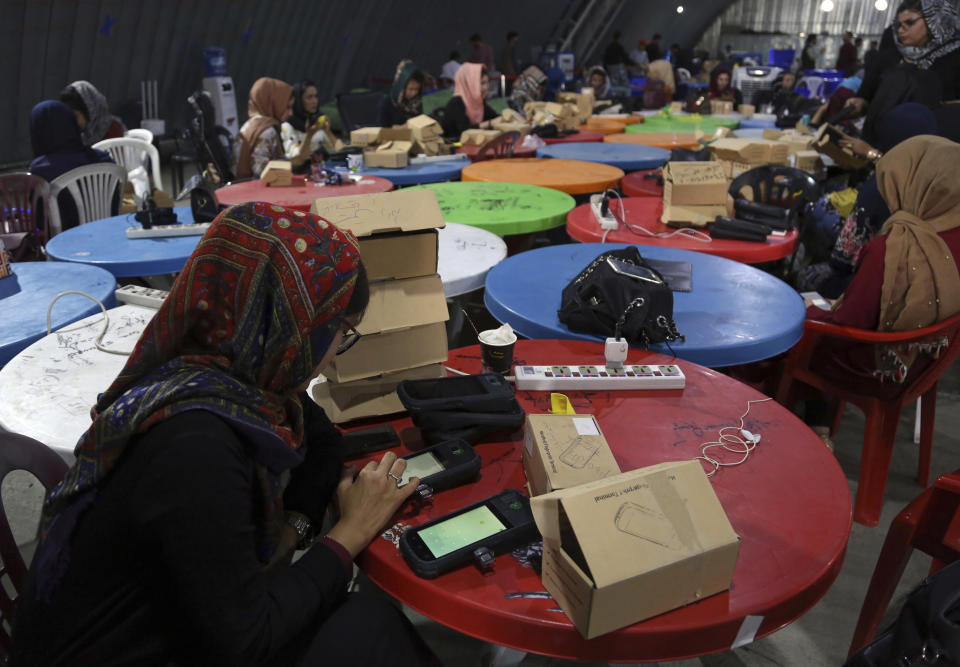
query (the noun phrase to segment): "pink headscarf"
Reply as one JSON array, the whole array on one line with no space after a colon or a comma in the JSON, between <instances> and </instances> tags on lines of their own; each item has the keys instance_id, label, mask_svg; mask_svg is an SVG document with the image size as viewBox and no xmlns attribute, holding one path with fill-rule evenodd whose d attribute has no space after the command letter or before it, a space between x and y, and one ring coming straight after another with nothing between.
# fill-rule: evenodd
<instances>
[{"instance_id":1,"label":"pink headscarf","mask_svg":"<svg viewBox=\"0 0 960 667\"><path fill-rule=\"evenodd\" d=\"M458 96L462 99L469 119L473 125L478 125L483 119L485 101L480 92L481 84L481 77L484 69L483 65L475 63L463 63L457 71L454 80L454 96Z\"/></svg>"}]
</instances>

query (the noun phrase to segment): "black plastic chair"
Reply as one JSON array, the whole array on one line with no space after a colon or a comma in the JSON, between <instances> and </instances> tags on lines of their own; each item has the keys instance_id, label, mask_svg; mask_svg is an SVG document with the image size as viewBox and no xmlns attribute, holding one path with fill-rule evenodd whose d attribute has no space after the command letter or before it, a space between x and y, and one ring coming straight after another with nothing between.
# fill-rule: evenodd
<instances>
[{"instance_id":1,"label":"black plastic chair","mask_svg":"<svg viewBox=\"0 0 960 667\"><path fill-rule=\"evenodd\" d=\"M49 491L62 479L68 468L63 459L51 449L42 443L26 436L7 432L0 432L0 483L13 470L24 470L36 476L45 489ZM0 570L0 578L6 575L10 585L0 585L0 664L7 664L11 645L11 627L18 597L23 588L27 572L27 566L13 536L5 510L0 501Z\"/></svg>"},{"instance_id":2,"label":"black plastic chair","mask_svg":"<svg viewBox=\"0 0 960 667\"><path fill-rule=\"evenodd\" d=\"M818 195L818 187L816 181L806 172L792 167L782 166L764 165L749 170L734 179L729 188L729 194L735 199L744 198L742 191L746 186L751 188L752 196L747 198L759 203L768 204L795 211L806 203L814 203Z\"/></svg>"},{"instance_id":3,"label":"black plastic chair","mask_svg":"<svg viewBox=\"0 0 960 667\"><path fill-rule=\"evenodd\" d=\"M194 115L189 124L190 137L196 150L198 172L202 174L212 165L219 178L219 182L211 182L210 185L217 187L227 184L235 179L232 164L232 143L233 139L225 128L216 124L214 108L209 93L205 91L197 91L187 98Z\"/></svg>"},{"instance_id":4,"label":"black plastic chair","mask_svg":"<svg viewBox=\"0 0 960 667\"><path fill-rule=\"evenodd\" d=\"M369 92L367 93L345 93L337 94L336 99L338 109L344 129L348 136L353 130L363 127L379 126L379 107L384 95L381 93Z\"/></svg>"}]
</instances>

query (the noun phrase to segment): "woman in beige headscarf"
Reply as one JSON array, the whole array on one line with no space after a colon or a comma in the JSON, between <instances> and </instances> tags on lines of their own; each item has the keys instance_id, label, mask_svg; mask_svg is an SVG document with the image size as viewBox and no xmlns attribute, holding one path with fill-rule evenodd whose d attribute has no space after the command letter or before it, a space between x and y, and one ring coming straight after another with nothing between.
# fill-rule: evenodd
<instances>
[{"instance_id":1,"label":"woman in beige headscarf","mask_svg":"<svg viewBox=\"0 0 960 667\"><path fill-rule=\"evenodd\" d=\"M262 77L255 82L250 91L248 105L249 118L243 125L237 138L235 153L237 160L235 167L237 177L242 178L253 176L258 177L268 162L275 159L285 159L280 132L281 125L288 115L293 104L292 87L288 84L277 79Z\"/></svg>"}]
</instances>

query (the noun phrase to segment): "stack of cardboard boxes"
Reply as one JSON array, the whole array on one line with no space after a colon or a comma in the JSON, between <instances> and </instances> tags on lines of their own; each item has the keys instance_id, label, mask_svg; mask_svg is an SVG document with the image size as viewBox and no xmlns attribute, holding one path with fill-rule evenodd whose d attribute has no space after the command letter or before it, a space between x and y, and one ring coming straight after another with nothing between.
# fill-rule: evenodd
<instances>
[{"instance_id":1,"label":"stack of cardboard boxes","mask_svg":"<svg viewBox=\"0 0 960 667\"><path fill-rule=\"evenodd\" d=\"M786 143L764 139L754 139L722 138L712 143L709 148L717 160L722 161L728 178L734 178L745 171L757 166L772 164L777 165L787 165L789 149Z\"/></svg>"},{"instance_id":2,"label":"stack of cardboard boxes","mask_svg":"<svg viewBox=\"0 0 960 667\"><path fill-rule=\"evenodd\" d=\"M470 129L465 131L461 134L460 143L465 146L471 145L482 146L503 134L500 130Z\"/></svg>"},{"instance_id":3,"label":"stack of cardboard boxes","mask_svg":"<svg viewBox=\"0 0 960 667\"><path fill-rule=\"evenodd\" d=\"M664 181L662 222L668 225L682 227L704 227L710 223L719 215L728 215L728 192L729 180L722 164L716 161L709 162L670 162L664 167L663 174Z\"/></svg>"},{"instance_id":4,"label":"stack of cardboard boxes","mask_svg":"<svg viewBox=\"0 0 960 667\"><path fill-rule=\"evenodd\" d=\"M585 123L593 113L595 101L593 88L587 87L581 89L581 93L567 92L561 92L557 94L557 101L561 103L570 103L575 105L577 109L577 117L580 125Z\"/></svg>"},{"instance_id":5,"label":"stack of cardboard boxes","mask_svg":"<svg viewBox=\"0 0 960 667\"><path fill-rule=\"evenodd\" d=\"M543 539L542 583L587 640L729 589L739 550L739 540L698 460L670 462L622 473L601 431L597 419L591 415L528 415L522 457L531 497L531 508Z\"/></svg>"},{"instance_id":6,"label":"stack of cardboard boxes","mask_svg":"<svg viewBox=\"0 0 960 667\"><path fill-rule=\"evenodd\" d=\"M317 199L311 208L313 213L353 233L359 240L360 253L370 281L370 304L357 328L362 337L349 351L337 357L324 373L326 381L312 384L312 396L335 423L404 411L395 391L400 380L445 377L442 364L447 358L446 323L448 312L441 279L437 273L438 228L445 225L433 191L427 190L403 190L391 193Z\"/></svg>"},{"instance_id":7,"label":"stack of cardboard boxes","mask_svg":"<svg viewBox=\"0 0 960 667\"><path fill-rule=\"evenodd\" d=\"M430 156L450 154L450 148L442 141L440 124L434 119L424 114L408 120L407 126L398 126L390 128L374 127L361 128L351 132L350 139L353 146L363 148L364 162L368 167L401 168L408 166L410 155L424 154Z\"/></svg>"},{"instance_id":8,"label":"stack of cardboard boxes","mask_svg":"<svg viewBox=\"0 0 960 667\"><path fill-rule=\"evenodd\" d=\"M787 144L788 150L788 160L790 165L811 173L823 168L823 162L818 152L814 149L813 144L816 138L813 134L795 129L780 130L772 129L764 129L763 138Z\"/></svg>"},{"instance_id":9,"label":"stack of cardboard boxes","mask_svg":"<svg viewBox=\"0 0 960 667\"><path fill-rule=\"evenodd\" d=\"M540 126L552 123L556 125L559 130L576 128L581 122L577 106L573 103L545 102L529 102L524 105L524 111L534 126Z\"/></svg>"}]
</instances>

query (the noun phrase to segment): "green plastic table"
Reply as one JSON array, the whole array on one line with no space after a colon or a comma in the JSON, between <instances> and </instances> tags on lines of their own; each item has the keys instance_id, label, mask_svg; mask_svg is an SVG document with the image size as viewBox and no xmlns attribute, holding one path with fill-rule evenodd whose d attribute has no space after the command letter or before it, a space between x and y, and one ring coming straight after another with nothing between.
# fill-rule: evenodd
<instances>
[{"instance_id":1,"label":"green plastic table","mask_svg":"<svg viewBox=\"0 0 960 667\"><path fill-rule=\"evenodd\" d=\"M693 133L699 128L706 134L713 134L720 127L735 129L739 126L739 121L733 118L717 117L706 115L698 118L694 115L672 115L668 118L657 116L646 117L645 122L627 126L624 131L630 133L670 132L679 133Z\"/></svg>"},{"instance_id":2,"label":"green plastic table","mask_svg":"<svg viewBox=\"0 0 960 667\"><path fill-rule=\"evenodd\" d=\"M574 198L570 195L551 188L522 184L491 182L447 182L416 186L433 190L446 222L464 224L487 230L501 236L532 233L565 226L567 214L576 206Z\"/></svg>"}]
</instances>

